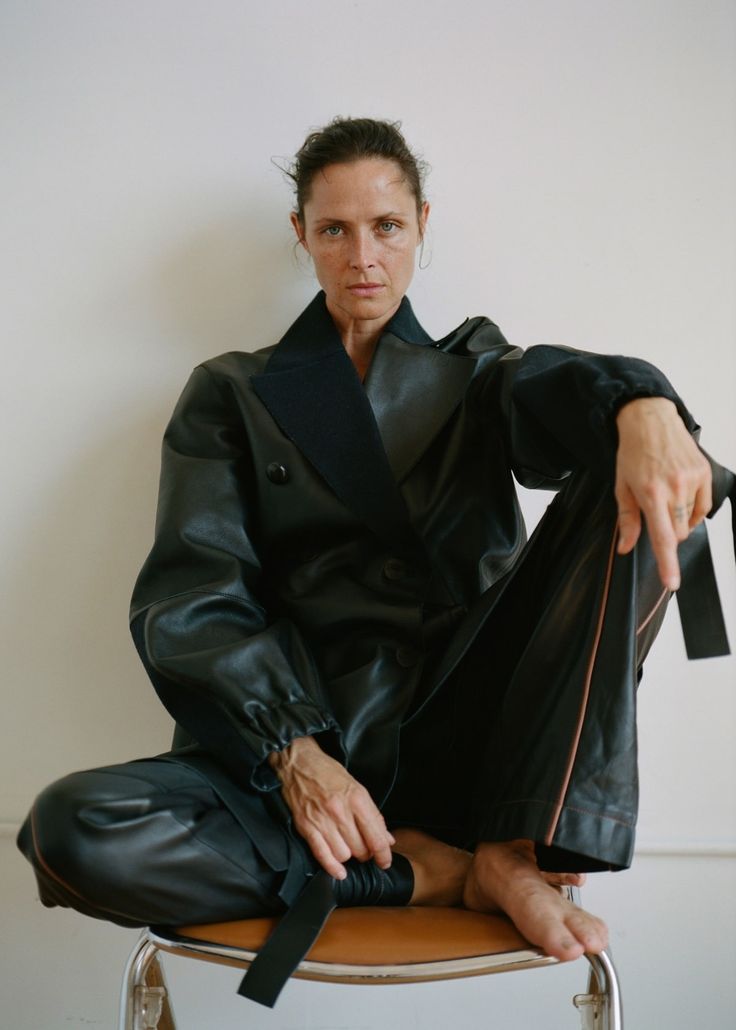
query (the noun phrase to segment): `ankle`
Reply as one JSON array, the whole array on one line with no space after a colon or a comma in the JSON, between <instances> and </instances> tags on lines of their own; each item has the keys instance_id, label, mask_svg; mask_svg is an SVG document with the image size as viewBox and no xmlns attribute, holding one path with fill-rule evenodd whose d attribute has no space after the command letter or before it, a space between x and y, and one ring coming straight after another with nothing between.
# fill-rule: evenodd
<instances>
[{"instance_id":1,"label":"ankle","mask_svg":"<svg viewBox=\"0 0 736 1030\"><path fill-rule=\"evenodd\" d=\"M414 878L414 887L410 904L430 906L453 906L462 904L465 882L472 858L470 853L444 843L419 830L406 828L395 831L396 844L393 851L410 861Z\"/></svg>"}]
</instances>

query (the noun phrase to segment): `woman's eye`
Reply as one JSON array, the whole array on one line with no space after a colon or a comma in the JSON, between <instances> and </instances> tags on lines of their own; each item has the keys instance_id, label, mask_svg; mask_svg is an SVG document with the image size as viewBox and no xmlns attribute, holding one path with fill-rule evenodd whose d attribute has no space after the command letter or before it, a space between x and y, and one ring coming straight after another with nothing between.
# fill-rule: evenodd
<instances>
[{"instance_id":1,"label":"woman's eye","mask_svg":"<svg viewBox=\"0 0 736 1030\"><path fill-rule=\"evenodd\" d=\"M391 233L395 231L398 227L396 223L392 221L385 221L379 224L380 230L384 233Z\"/></svg>"},{"instance_id":2,"label":"woman's eye","mask_svg":"<svg viewBox=\"0 0 736 1030\"><path fill-rule=\"evenodd\" d=\"M324 231L326 235L331 237L335 237L339 236L342 231L339 226L328 226Z\"/></svg>"}]
</instances>

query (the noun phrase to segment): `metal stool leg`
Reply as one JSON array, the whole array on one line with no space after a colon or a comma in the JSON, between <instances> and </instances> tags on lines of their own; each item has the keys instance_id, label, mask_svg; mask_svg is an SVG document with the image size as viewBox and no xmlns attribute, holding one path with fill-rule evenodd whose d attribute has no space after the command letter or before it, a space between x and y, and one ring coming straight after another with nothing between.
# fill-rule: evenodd
<instances>
[{"instance_id":1,"label":"metal stool leg","mask_svg":"<svg viewBox=\"0 0 736 1030\"><path fill-rule=\"evenodd\" d=\"M145 930L129 957L124 974L120 1005L119 1030L176 1030L164 976L158 958L158 949Z\"/></svg>"},{"instance_id":2,"label":"metal stool leg","mask_svg":"<svg viewBox=\"0 0 736 1030\"><path fill-rule=\"evenodd\" d=\"M623 1030L623 1019L620 986L613 961L608 950L598 955L586 955L590 968L587 994L577 995L573 998L573 1004L581 1012L582 1030Z\"/></svg>"},{"instance_id":3,"label":"metal stool leg","mask_svg":"<svg viewBox=\"0 0 736 1030\"><path fill-rule=\"evenodd\" d=\"M137 942L127 962L121 995L119 1030L176 1030L159 957L163 952L220 960L225 956L248 962L258 947L247 937L236 944L225 933L223 938L203 938L199 947L196 939L185 944L175 933L171 940L164 934L159 937L146 928ZM618 977L610 953L605 950L598 955L586 954L589 970L587 993L574 996L573 1003L580 1013L583 1030L623 1030L622 1002ZM308 979L325 979L334 982L369 982L363 965L345 965L344 942L339 955L325 962L311 962L315 969L304 972ZM526 951L512 951L503 954L491 951L478 957L485 962L494 957L512 962L492 962L488 967L476 964L472 970L463 969L460 976L522 968L515 956L523 955L528 964L530 954L534 960L529 967L551 963L555 960ZM432 969L432 975L423 978L436 980L459 974L456 960L449 963L453 970L444 969L448 962L421 962L417 965L381 967L381 977L395 977L394 982L413 982L416 976L406 977L406 970ZM447 928L446 916L453 914L453 910L445 910L443 926ZM372 982L377 982L372 966ZM454 916L461 917L462 913L457 909Z\"/></svg>"}]
</instances>

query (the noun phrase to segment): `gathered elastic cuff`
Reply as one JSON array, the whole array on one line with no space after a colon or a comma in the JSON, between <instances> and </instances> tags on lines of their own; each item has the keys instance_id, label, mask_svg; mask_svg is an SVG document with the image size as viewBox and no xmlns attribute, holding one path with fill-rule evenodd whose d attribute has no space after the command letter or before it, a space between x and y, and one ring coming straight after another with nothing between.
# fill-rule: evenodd
<instances>
[{"instance_id":1,"label":"gathered elastic cuff","mask_svg":"<svg viewBox=\"0 0 736 1030\"><path fill-rule=\"evenodd\" d=\"M258 758L251 775L251 785L261 791L270 791L280 786L280 781L267 761L271 752L284 750L295 738L310 736L318 738L320 745L325 752L338 760L344 759L341 730L333 717L310 704L302 702L295 702L272 708L263 709L248 727L241 727L240 732L246 744Z\"/></svg>"}]
</instances>

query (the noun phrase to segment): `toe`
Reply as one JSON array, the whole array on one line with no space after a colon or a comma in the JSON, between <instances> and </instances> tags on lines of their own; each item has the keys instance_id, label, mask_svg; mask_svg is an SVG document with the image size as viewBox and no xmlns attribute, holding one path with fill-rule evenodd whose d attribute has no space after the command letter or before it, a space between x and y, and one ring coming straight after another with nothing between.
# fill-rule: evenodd
<instances>
[{"instance_id":1,"label":"toe","mask_svg":"<svg viewBox=\"0 0 736 1030\"><path fill-rule=\"evenodd\" d=\"M547 954L561 961L571 961L583 956L586 947L567 926L556 920L548 923L541 931L539 935L539 943Z\"/></svg>"},{"instance_id":2,"label":"toe","mask_svg":"<svg viewBox=\"0 0 736 1030\"><path fill-rule=\"evenodd\" d=\"M563 936L556 941L557 946L554 955L562 961L572 961L581 957L585 952L585 948L583 944L571 936Z\"/></svg>"},{"instance_id":3,"label":"toe","mask_svg":"<svg viewBox=\"0 0 736 1030\"><path fill-rule=\"evenodd\" d=\"M600 920L580 909L566 920L567 927L584 949L585 952L596 954L604 950L608 943L608 931L606 925Z\"/></svg>"}]
</instances>

